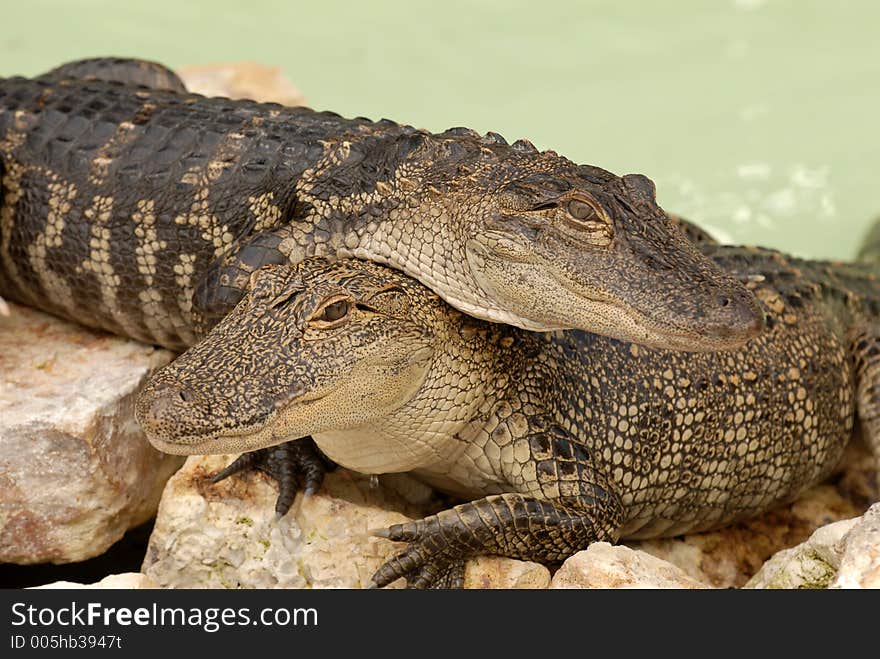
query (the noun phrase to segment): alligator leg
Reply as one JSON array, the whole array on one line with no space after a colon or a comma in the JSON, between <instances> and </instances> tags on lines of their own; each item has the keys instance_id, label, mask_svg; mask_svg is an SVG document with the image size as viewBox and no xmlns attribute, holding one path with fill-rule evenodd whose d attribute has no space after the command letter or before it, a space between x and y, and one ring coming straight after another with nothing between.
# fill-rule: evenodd
<instances>
[{"instance_id":1,"label":"alligator leg","mask_svg":"<svg viewBox=\"0 0 880 659\"><path fill-rule=\"evenodd\" d=\"M620 521L620 504L605 493L601 497L604 501L584 497L564 503L545 501L520 494L504 493L454 507L418 521L395 525L373 533L391 540L410 543L407 548L390 559L373 575L373 585L381 587L406 576L409 588L425 588L435 586L461 585L461 577L451 578L450 572L459 571L464 560L480 555L498 555L526 560L559 561L597 541L614 541Z\"/></svg>"},{"instance_id":2,"label":"alligator leg","mask_svg":"<svg viewBox=\"0 0 880 659\"><path fill-rule=\"evenodd\" d=\"M855 359L856 385L856 402L859 419L862 425L864 439L875 458L875 462L878 467L877 482L880 487L880 328L872 328L859 334L853 342L853 352Z\"/></svg>"},{"instance_id":3,"label":"alligator leg","mask_svg":"<svg viewBox=\"0 0 880 659\"><path fill-rule=\"evenodd\" d=\"M530 421L530 434L514 440L513 454L525 457L506 467L505 476L518 491L495 495L457 506L421 520L392 526L375 534L395 541L408 542L409 546L384 564L373 577L375 586L385 586L400 577L406 577L409 587L421 588L452 584L461 586L461 579L450 578L450 571L469 558L480 555L497 555L528 560L549 562L562 560L596 541L615 541L623 519L623 504L594 466L588 451L558 426L533 417Z\"/></svg>"},{"instance_id":4,"label":"alligator leg","mask_svg":"<svg viewBox=\"0 0 880 659\"><path fill-rule=\"evenodd\" d=\"M311 437L305 437L275 446L243 454L210 480L216 483L238 472L255 469L263 472L278 482L279 492L275 507L276 515L282 518L289 510L301 485L306 495L314 494L319 488L326 474L337 466L318 449Z\"/></svg>"}]
</instances>

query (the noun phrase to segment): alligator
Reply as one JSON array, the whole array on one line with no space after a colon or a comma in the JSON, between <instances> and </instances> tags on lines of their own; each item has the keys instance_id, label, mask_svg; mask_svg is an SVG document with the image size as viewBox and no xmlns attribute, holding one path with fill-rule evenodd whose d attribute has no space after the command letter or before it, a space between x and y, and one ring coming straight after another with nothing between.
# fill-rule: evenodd
<instances>
[{"instance_id":1,"label":"alligator","mask_svg":"<svg viewBox=\"0 0 880 659\"><path fill-rule=\"evenodd\" d=\"M500 135L455 128L436 134L387 120L347 119L330 112L190 94L173 72L158 64L120 58L72 62L37 78L0 77L0 297L30 305L82 324L179 351L195 343L242 299L250 275L262 265L295 263L307 257L354 258L383 263L414 277L464 314L532 330L582 329L650 346L688 350L735 348L760 332L764 323L757 301L742 283L720 271L693 246L657 203L653 182L641 174L618 176L594 166L578 165L550 150L541 152L525 139L508 144Z\"/></svg>"},{"instance_id":2,"label":"alligator","mask_svg":"<svg viewBox=\"0 0 880 659\"><path fill-rule=\"evenodd\" d=\"M411 587L461 586L464 559L484 554L555 563L595 542L680 535L727 525L796 498L803 490L828 476L839 461L858 416L875 453L880 455L880 268L872 265L799 260L768 249L711 245L700 246L719 268L747 283L766 312L766 331L734 351L684 352L649 348L577 330L537 333L480 321L454 310L416 280L377 264L362 261L309 259L297 265L270 265L252 273L248 295L206 338L152 377L136 401L136 416L154 447L172 454L246 453L217 477L248 467L284 472L283 448L312 454L304 481L311 492L320 484L322 454L332 462L368 475L406 471L465 502L426 518L381 530L376 534L408 545L376 571L372 585L384 586L404 576Z\"/></svg>"}]
</instances>

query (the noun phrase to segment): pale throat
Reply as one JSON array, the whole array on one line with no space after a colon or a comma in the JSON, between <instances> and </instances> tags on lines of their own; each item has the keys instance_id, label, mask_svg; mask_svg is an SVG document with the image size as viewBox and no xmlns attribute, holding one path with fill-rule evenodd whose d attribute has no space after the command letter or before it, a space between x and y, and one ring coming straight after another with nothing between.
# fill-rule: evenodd
<instances>
[{"instance_id":1,"label":"pale throat","mask_svg":"<svg viewBox=\"0 0 880 659\"><path fill-rule=\"evenodd\" d=\"M349 469L368 474L394 473L422 469L432 470L457 463L469 444L464 438L471 433L474 422L485 405L485 390L494 386L494 377L487 363L487 369L473 369L482 377L452 385L463 375L460 369L439 369L432 372L412 398L393 412L354 428L313 433L312 437L320 449L333 461ZM452 360L450 354L444 354L446 360Z\"/></svg>"}]
</instances>

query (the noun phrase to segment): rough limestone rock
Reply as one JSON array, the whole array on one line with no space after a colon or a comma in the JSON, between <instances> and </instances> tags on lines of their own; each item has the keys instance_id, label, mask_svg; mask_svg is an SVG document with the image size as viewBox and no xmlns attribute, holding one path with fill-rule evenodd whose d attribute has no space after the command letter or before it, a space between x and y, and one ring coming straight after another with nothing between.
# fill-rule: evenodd
<instances>
[{"instance_id":1,"label":"rough limestone rock","mask_svg":"<svg viewBox=\"0 0 880 659\"><path fill-rule=\"evenodd\" d=\"M381 564L404 546L370 535L370 530L420 517L430 512L425 502L407 500L406 495L424 496L421 486L400 487L405 477L395 476L389 484L341 469L328 475L318 494L306 499L300 492L289 514L276 521L274 511L277 488L259 472L236 475L214 485L208 479L236 456L192 456L167 484L142 570L164 588L245 588L364 587Z\"/></svg>"},{"instance_id":2,"label":"rough limestone rock","mask_svg":"<svg viewBox=\"0 0 880 659\"><path fill-rule=\"evenodd\" d=\"M10 316L0 316L0 562L27 564L45 562L63 563L83 560L101 554L128 530L148 520L155 513L164 483L182 460L157 452L147 443L134 418L134 398L141 384L152 371L170 361L173 353L80 328L29 308L10 304Z\"/></svg>"},{"instance_id":3,"label":"rough limestone rock","mask_svg":"<svg viewBox=\"0 0 880 659\"><path fill-rule=\"evenodd\" d=\"M749 520L711 532L687 535L676 538L628 542L627 546L641 550L677 565L693 578L716 587L743 587L769 558L778 552L805 542L816 529L838 521L858 517L878 496L875 477L876 469L872 456L859 440L850 443L838 474L828 482L813 487L792 503Z\"/></svg>"},{"instance_id":4,"label":"rough limestone rock","mask_svg":"<svg viewBox=\"0 0 880 659\"><path fill-rule=\"evenodd\" d=\"M758 589L816 589L827 588L832 582L837 574L843 549L842 538L860 521L856 518L837 522L824 526L813 533L807 541L793 548L780 551L764 564L757 574L748 581L744 587Z\"/></svg>"},{"instance_id":5,"label":"rough limestone rock","mask_svg":"<svg viewBox=\"0 0 880 659\"><path fill-rule=\"evenodd\" d=\"M271 67L251 62L237 63L184 67L176 71L189 91L207 96L222 96L230 98L247 98L265 102L274 102L289 106L305 105L305 99L301 92L286 78L278 67Z\"/></svg>"},{"instance_id":6,"label":"rough limestone rock","mask_svg":"<svg viewBox=\"0 0 880 659\"><path fill-rule=\"evenodd\" d=\"M74 582L60 581L35 587L34 589L157 589L158 585L149 577L141 573L123 573L108 576L97 582L90 584L83 584Z\"/></svg>"},{"instance_id":7,"label":"rough limestone rock","mask_svg":"<svg viewBox=\"0 0 880 659\"><path fill-rule=\"evenodd\" d=\"M142 570L164 588L365 588L378 566L406 546L370 535L370 530L427 516L444 506L428 487L405 475L393 474L374 479L342 469L328 475L318 493L307 499L300 493L288 515L276 521L273 509L278 489L262 473L239 474L213 485L208 479L236 456L192 456L167 484ZM549 570L538 564L502 558L482 557L469 562L466 572L466 588L546 588L550 583ZM402 580L392 586L403 587Z\"/></svg>"},{"instance_id":8,"label":"rough limestone rock","mask_svg":"<svg viewBox=\"0 0 880 659\"><path fill-rule=\"evenodd\" d=\"M470 589L545 589L549 587L551 579L549 570L541 564L501 557L494 557L484 556L469 561L466 567L464 587Z\"/></svg>"},{"instance_id":9,"label":"rough limestone rock","mask_svg":"<svg viewBox=\"0 0 880 659\"><path fill-rule=\"evenodd\" d=\"M880 589L880 502L871 507L851 529L843 539L843 550L837 576L832 584L831 588L861 588Z\"/></svg>"},{"instance_id":10,"label":"rough limestone rock","mask_svg":"<svg viewBox=\"0 0 880 659\"><path fill-rule=\"evenodd\" d=\"M95 333L0 299L0 563L73 562L100 555L128 529L149 519L155 513L164 483L183 459L160 454L147 444L133 417L133 401L137 390L149 373L172 359L172 353L100 333ZM191 67L180 72L188 87L201 94L251 98L293 105L303 104L302 94L274 68L245 64Z\"/></svg>"},{"instance_id":11,"label":"rough limestone rock","mask_svg":"<svg viewBox=\"0 0 880 659\"><path fill-rule=\"evenodd\" d=\"M661 588L694 589L708 588L708 586L688 576L684 571L672 564L641 551L631 549L623 545L613 546L605 542L593 543L587 550L579 552L568 558L554 575L551 584L551 589L610 588L627 588L656 589Z\"/></svg>"}]
</instances>

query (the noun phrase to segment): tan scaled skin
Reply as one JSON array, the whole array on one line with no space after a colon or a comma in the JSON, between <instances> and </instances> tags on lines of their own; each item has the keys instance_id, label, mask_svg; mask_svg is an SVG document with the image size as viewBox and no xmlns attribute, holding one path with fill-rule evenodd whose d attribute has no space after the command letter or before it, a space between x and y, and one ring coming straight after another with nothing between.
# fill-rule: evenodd
<instances>
[{"instance_id":1,"label":"tan scaled skin","mask_svg":"<svg viewBox=\"0 0 880 659\"><path fill-rule=\"evenodd\" d=\"M250 273L266 263L295 263L307 257L356 258L382 263L405 272L469 315L533 330L577 328L653 346L689 350L716 350L737 347L760 331L763 322L757 302L739 282L719 271L687 242L657 202L652 181L639 174L620 176L591 165L579 165L552 151L539 151L525 139L509 144L498 135L456 128L435 134L386 120L346 119L332 113L187 94L173 73L160 65L122 58L72 62L35 79L0 78L0 298L32 305L74 321L175 350L188 348L229 312L244 293Z\"/></svg>"},{"instance_id":2,"label":"tan scaled skin","mask_svg":"<svg viewBox=\"0 0 880 659\"><path fill-rule=\"evenodd\" d=\"M767 315L768 330L739 350L713 353L687 353L648 349L578 331L538 334L474 320L453 310L421 285L395 272L370 263L307 261L296 267L271 266L254 273L250 295L205 340L153 377L137 401L137 418L158 449L182 454L248 451L309 435L334 462L368 474L409 470L432 485L472 501L414 523L393 527L385 535L410 544L373 578L379 586L405 575L413 586L457 584L462 560L476 554L497 554L530 560L558 561L596 541L674 535L711 528L756 514L793 497L831 472L850 436L857 407L878 449L874 391L877 347L866 332L878 319L880 288L873 267L793 260L770 250L704 246L718 266L750 282Z\"/></svg>"}]
</instances>

